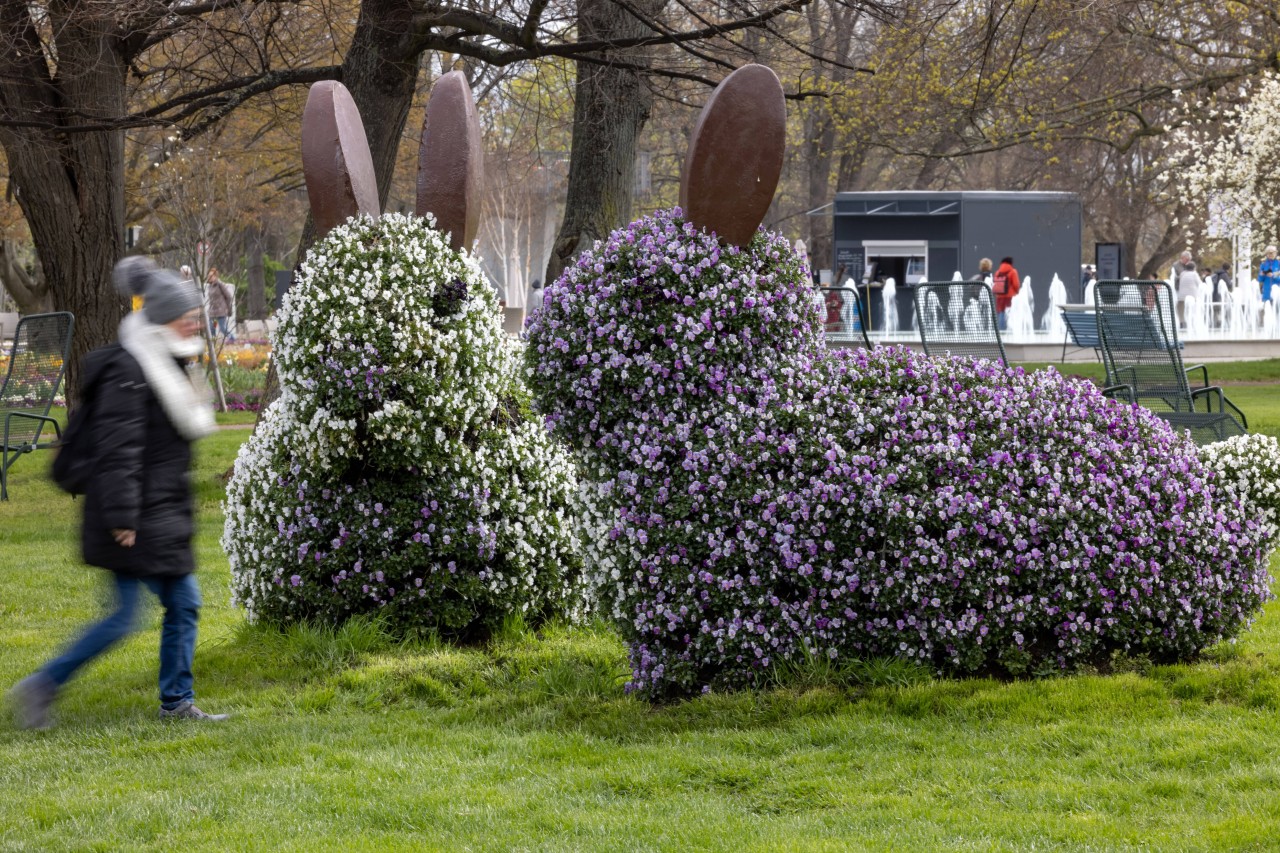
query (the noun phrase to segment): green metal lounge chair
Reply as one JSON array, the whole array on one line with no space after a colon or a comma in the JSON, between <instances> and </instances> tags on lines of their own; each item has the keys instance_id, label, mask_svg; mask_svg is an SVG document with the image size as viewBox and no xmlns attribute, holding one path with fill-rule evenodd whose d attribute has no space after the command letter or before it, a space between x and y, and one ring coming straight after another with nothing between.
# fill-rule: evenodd
<instances>
[{"instance_id":1,"label":"green metal lounge chair","mask_svg":"<svg viewBox=\"0 0 1280 853\"><path fill-rule=\"evenodd\" d=\"M18 323L8 357L3 386L0 386L0 416L3 420L3 455L0 467L0 499L8 500L7 477L10 468L21 456L34 450L53 446L61 437L60 425L49 413L66 372L75 318L68 311L24 316Z\"/></svg>"}]
</instances>

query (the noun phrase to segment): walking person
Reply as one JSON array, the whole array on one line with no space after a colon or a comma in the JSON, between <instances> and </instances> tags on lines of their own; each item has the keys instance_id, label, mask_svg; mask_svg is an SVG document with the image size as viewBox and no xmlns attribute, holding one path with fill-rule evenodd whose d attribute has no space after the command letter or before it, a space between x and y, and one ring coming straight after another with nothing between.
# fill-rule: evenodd
<instances>
[{"instance_id":1,"label":"walking person","mask_svg":"<svg viewBox=\"0 0 1280 853\"><path fill-rule=\"evenodd\" d=\"M206 391L184 369L184 363L203 350L199 287L139 256L121 260L112 275L121 294L143 296L143 308L128 314L119 326L119 343L89 353L82 369L86 399L91 392L95 399L81 427L94 466L84 494L81 545L84 562L112 572L115 608L58 656L11 690L22 728L44 729L50 725L50 708L60 689L78 670L133 632L143 587L157 595L164 609L159 654L160 718L220 721L228 715L208 715L195 705L192 670L201 597L195 577L193 504L188 476L193 442L216 429Z\"/></svg>"},{"instance_id":2,"label":"walking person","mask_svg":"<svg viewBox=\"0 0 1280 853\"><path fill-rule=\"evenodd\" d=\"M1261 298L1264 303L1270 300L1273 294L1272 288L1280 283L1280 258L1277 258L1277 246L1270 245L1265 248L1265 258L1260 262L1258 280L1261 293Z\"/></svg>"},{"instance_id":3,"label":"walking person","mask_svg":"<svg viewBox=\"0 0 1280 853\"><path fill-rule=\"evenodd\" d=\"M1020 281L1018 272L1014 266L1013 257L1004 257L993 278L993 289L995 296L998 327L1003 332L1007 327L1007 314L1013 299L1018 293L1020 289Z\"/></svg>"},{"instance_id":4,"label":"walking person","mask_svg":"<svg viewBox=\"0 0 1280 853\"><path fill-rule=\"evenodd\" d=\"M1188 325L1188 318L1186 314L1186 300L1190 297L1198 297L1202 281L1193 261L1189 261L1183 264L1176 281L1177 315L1180 328L1186 330ZM1182 256L1190 258L1189 253L1184 252Z\"/></svg>"},{"instance_id":5,"label":"walking person","mask_svg":"<svg viewBox=\"0 0 1280 853\"><path fill-rule=\"evenodd\" d=\"M1228 302L1233 285L1229 263L1224 262L1218 271L1211 276L1213 309L1213 324L1216 329L1225 325L1224 303Z\"/></svg>"},{"instance_id":6,"label":"walking person","mask_svg":"<svg viewBox=\"0 0 1280 853\"><path fill-rule=\"evenodd\" d=\"M982 257L979 262L978 271L968 280L976 282L985 282L991 279L993 274L993 264L990 258Z\"/></svg>"},{"instance_id":7,"label":"walking person","mask_svg":"<svg viewBox=\"0 0 1280 853\"><path fill-rule=\"evenodd\" d=\"M544 302L544 296L543 287L540 279L535 278L531 283L526 306L526 318L530 317L537 311L542 309Z\"/></svg>"},{"instance_id":8,"label":"walking person","mask_svg":"<svg viewBox=\"0 0 1280 853\"><path fill-rule=\"evenodd\" d=\"M207 275L206 284L208 299L208 311L214 334L220 335L229 342L233 342L235 338L231 331L229 320L233 313L235 295L234 288L230 283L221 280L216 267L211 267Z\"/></svg>"}]
</instances>

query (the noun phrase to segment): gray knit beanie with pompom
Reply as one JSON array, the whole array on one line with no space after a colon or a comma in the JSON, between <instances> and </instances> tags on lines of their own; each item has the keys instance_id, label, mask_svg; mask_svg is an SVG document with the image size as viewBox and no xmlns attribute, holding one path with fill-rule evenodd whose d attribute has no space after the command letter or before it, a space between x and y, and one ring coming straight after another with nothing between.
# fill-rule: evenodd
<instances>
[{"instance_id":1,"label":"gray knit beanie with pompom","mask_svg":"<svg viewBox=\"0 0 1280 853\"><path fill-rule=\"evenodd\" d=\"M113 282L118 292L127 297L139 295L144 299L142 311L149 322L160 325L169 323L201 304L200 292L194 281L184 281L174 271L158 267L152 260L142 256L129 256L118 262L112 273Z\"/></svg>"}]
</instances>

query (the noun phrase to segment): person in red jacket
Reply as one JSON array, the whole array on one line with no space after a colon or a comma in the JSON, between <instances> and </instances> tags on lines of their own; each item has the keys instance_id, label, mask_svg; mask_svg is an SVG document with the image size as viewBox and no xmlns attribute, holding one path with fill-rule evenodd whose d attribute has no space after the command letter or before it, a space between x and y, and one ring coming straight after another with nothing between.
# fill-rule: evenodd
<instances>
[{"instance_id":1,"label":"person in red jacket","mask_svg":"<svg viewBox=\"0 0 1280 853\"><path fill-rule=\"evenodd\" d=\"M1019 274L1013 265L1013 259L1009 257L1004 257L993 278L993 289L995 296L999 330L1005 330L1007 326L1007 314L1013 298L1019 292L1020 286Z\"/></svg>"},{"instance_id":2,"label":"person in red jacket","mask_svg":"<svg viewBox=\"0 0 1280 853\"><path fill-rule=\"evenodd\" d=\"M844 305L843 297L838 290L832 288L827 290L824 298L826 311L826 319L825 332L838 334L843 332L842 321L842 312Z\"/></svg>"}]
</instances>

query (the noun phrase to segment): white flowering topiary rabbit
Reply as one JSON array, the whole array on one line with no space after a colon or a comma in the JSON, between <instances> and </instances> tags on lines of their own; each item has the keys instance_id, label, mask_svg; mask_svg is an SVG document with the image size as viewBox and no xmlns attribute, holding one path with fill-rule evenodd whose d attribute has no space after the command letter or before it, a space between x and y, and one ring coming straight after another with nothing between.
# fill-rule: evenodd
<instances>
[{"instance_id":1,"label":"white flowering topiary rabbit","mask_svg":"<svg viewBox=\"0 0 1280 853\"><path fill-rule=\"evenodd\" d=\"M282 307L273 344L283 389L238 457L227 494L223 543L231 560L233 597L256 620L338 622L354 614L376 612L400 632L435 631L458 637L481 636L513 613L533 621L582 612L579 545L571 504L577 487L573 466L530 412L528 393L519 377L517 345L502 333L494 292L468 248L476 230L481 151L474 104L460 71L438 80L429 102L421 147L417 215L378 215L377 195L362 126L350 94L337 82L314 85L303 120L303 159L319 239L308 252Z\"/></svg>"}]
</instances>

